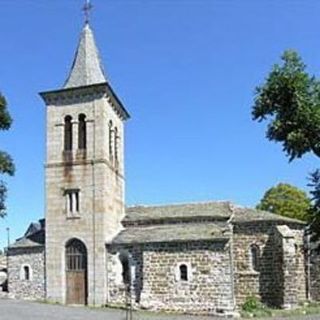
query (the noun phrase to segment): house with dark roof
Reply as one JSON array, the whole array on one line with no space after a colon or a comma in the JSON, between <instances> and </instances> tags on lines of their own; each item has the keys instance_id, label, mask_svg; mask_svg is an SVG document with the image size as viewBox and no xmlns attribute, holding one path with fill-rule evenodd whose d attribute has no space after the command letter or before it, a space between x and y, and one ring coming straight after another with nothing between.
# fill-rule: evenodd
<instances>
[{"instance_id":1,"label":"house with dark roof","mask_svg":"<svg viewBox=\"0 0 320 320\"><path fill-rule=\"evenodd\" d=\"M8 247L8 282L9 294L13 297L27 299L42 299L63 304L124 305L130 300L135 308L181 312L195 314L235 315L247 297L255 296L268 305L290 308L307 299L304 245L303 239L304 223L267 212L238 207L227 201L126 207L124 200L124 122L129 119L129 114L112 88L101 62L90 24L86 21L69 75L62 88L40 93L46 105L47 148L46 165L46 217L38 222L30 224L25 234Z\"/></svg>"}]
</instances>

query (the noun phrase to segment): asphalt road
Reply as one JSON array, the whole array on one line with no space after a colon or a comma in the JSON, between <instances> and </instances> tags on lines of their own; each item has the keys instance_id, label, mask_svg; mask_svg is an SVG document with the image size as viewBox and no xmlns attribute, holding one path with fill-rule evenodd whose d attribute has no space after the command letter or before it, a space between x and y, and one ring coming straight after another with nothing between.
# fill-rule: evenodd
<instances>
[{"instance_id":1,"label":"asphalt road","mask_svg":"<svg viewBox=\"0 0 320 320\"><path fill-rule=\"evenodd\" d=\"M83 307L71 307L32 302L4 299L0 299L0 320L125 320L126 316L125 311L113 309L95 309ZM223 318L205 317L194 317L182 315L178 316L170 315L145 313L147 312L138 313L134 312L133 315L133 320L220 320ZM320 320L320 315L313 315L311 316L283 318L273 318L273 320L287 319L294 320Z\"/></svg>"},{"instance_id":2,"label":"asphalt road","mask_svg":"<svg viewBox=\"0 0 320 320\"><path fill-rule=\"evenodd\" d=\"M6 299L0 299L0 320L83 320L126 320L126 314L124 310L112 309L96 309L84 307L69 307L65 306L48 304ZM214 320L214 317L206 317L176 316L170 316L157 314L153 314L144 312L141 313L133 312L133 320Z\"/></svg>"}]
</instances>

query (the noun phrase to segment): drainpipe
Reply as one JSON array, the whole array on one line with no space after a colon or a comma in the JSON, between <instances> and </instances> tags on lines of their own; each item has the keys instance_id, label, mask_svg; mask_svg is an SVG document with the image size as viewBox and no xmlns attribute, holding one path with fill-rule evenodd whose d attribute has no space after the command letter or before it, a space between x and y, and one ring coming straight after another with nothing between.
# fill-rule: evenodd
<instances>
[{"instance_id":1,"label":"drainpipe","mask_svg":"<svg viewBox=\"0 0 320 320\"><path fill-rule=\"evenodd\" d=\"M7 292L9 292L9 253L10 237L10 228L8 227L6 228L7 234L7 252L6 256L7 272Z\"/></svg>"}]
</instances>

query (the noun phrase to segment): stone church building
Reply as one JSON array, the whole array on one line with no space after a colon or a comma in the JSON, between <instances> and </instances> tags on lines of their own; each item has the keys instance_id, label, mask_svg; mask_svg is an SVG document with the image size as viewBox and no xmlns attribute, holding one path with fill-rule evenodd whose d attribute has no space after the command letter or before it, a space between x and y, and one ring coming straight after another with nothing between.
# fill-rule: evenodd
<instances>
[{"instance_id":1,"label":"stone church building","mask_svg":"<svg viewBox=\"0 0 320 320\"><path fill-rule=\"evenodd\" d=\"M197 314L234 314L248 296L256 296L266 304L290 308L307 299L308 293L307 276L305 271L304 224L299 221L261 211L238 207L228 202L209 202L152 206L126 207L124 197L125 182L124 167L124 123L130 116L112 88L102 66L90 26L87 22L83 29L70 73L63 87L40 94L46 105L47 148L45 173L46 200L45 219L31 224L24 235L9 246L8 286L11 297L27 299L43 299L64 304L114 305L123 305L128 295L136 308L183 312Z\"/></svg>"}]
</instances>

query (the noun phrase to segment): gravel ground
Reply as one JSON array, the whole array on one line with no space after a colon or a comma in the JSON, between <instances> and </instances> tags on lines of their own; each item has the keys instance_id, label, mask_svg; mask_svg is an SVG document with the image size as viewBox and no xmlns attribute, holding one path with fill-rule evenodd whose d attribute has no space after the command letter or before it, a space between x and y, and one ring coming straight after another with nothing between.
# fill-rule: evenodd
<instances>
[{"instance_id":1,"label":"gravel ground","mask_svg":"<svg viewBox=\"0 0 320 320\"><path fill-rule=\"evenodd\" d=\"M39 303L5 299L0 299L0 320L83 320L125 320L126 316L125 311L113 309L96 309L81 307L71 307ZM210 320L220 320L223 318L205 317L195 317L182 315L178 316L170 315L133 312L133 320ZM320 320L320 315L311 315L313 316L294 317L290 317L290 320ZM289 319L287 318L272 318L275 319Z\"/></svg>"}]
</instances>

